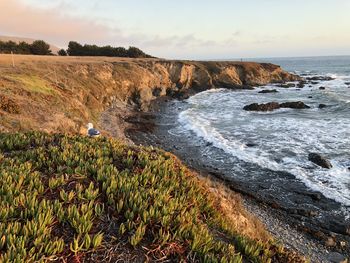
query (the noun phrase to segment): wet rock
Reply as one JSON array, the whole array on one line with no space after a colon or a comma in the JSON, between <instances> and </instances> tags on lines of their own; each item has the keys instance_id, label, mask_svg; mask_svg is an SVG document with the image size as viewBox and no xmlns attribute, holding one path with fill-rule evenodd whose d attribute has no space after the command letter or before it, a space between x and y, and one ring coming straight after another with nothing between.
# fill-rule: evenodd
<instances>
[{"instance_id":1,"label":"wet rock","mask_svg":"<svg viewBox=\"0 0 350 263\"><path fill-rule=\"evenodd\" d=\"M254 103L249 105L246 105L243 109L247 111L272 111L276 109L283 108L303 109L310 108L309 106L304 103L300 101L296 101L298 102L287 102L283 103L271 102L263 104Z\"/></svg>"},{"instance_id":2,"label":"wet rock","mask_svg":"<svg viewBox=\"0 0 350 263\"><path fill-rule=\"evenodd\" d=\"M325 90L327 88L322 86L318 88L320 89L318 90Z\"/></svg>"},{"instance_id":3,"label":"wet rock","mask_svg":"<svg viewBox=\"0 0 350 263\"><path fill-rule=\"evenodd\" d=\"M251 143L247 143L246 146L249 147L253 147L257 146L257 144Z\"/></svg>"},{"instance_id":4,"label":"wet rock","mask_svg":"<svg viewBox=\"0 0 350 263\"><path fill-rule=\"evenodd\" d=\"M280 106L282 108L289 108L298 109L302 109L311 108L303 102L299 101L295 102L289 102L281 103Z\"/></svg>"},{"instance_id":5,"label":"wet rock","mask_svg":"<svg viewBox=\"0 0 350 263\"><path fill-rule=\"evenodd\" d=\"M262 90L257 93L264 93L262 94L267 93L275 93L279 92L275 89L271 89L273 90Z\"/></svg>"},{"instance_id":6,"label":"wet rock","mask_svg":"<svg viewBox=\"0 0 350 263\"><path fill-rule=\"evenodd\" d=\"M308 98L313 98L313 96L308 96Z\"/></svg>"},{"instance_id":7,"label":"wet rock","mask_svg":"<svg viewBox=\"0 0 350 263\"><path fill-rule=\"evenodd\" d=\"M343 84L348 85L350 86L350 82L346 82Z\"/></svg>"},{"instance_id":8,"label":"wet rock","mask_svg":"<svg viewBox=\"0 0 350 263\"><path fill-rule=\"evenodd\" d=\"M333 263L348 263L348 259L343 255L337 252L333 252L328 255L328 257L329 261Z\"/></svg>"},{"instance_id":9,"label":"wet rock","mask_svg":"<svg viewBox=\"0 0 350 263\"><path fill-rule=\"evenodd\" d=\"M308 160L324 168L328 169L332 168L332 165L329 160L328 160L324 157L317 153L310 153L308 156Z\"/></svg>"},{"instance_id":10,"label":"wet rock","mask_svg":"<svg viewBox=\"0 0 350 263\"><path fill-rule=\"evenodd\" d=\"M296 84L292 83L285 83L283 84L276 85L279 87L284 88L296 87Z\"/></svg>"},{"instance_id":11,"label":"wet rock","mask_svg":"<svg viewBox=\"0 0 350 263\"><path fill-rule=\"evenodd\" d=\"M299 88L304 88L304 87L306 83L306 81L300 81L297 86Z\"/></svg>"},{"instance_id":12,"label":"wet rock","mask_svg":"<svg viewBox=\"0 0 350 263\"><path fill-rule=\"evenodd\" d=\"M318 215L318 212L316 211L311 210L302 208L301 209L297 209L297 214L302 215L300 216L312 217Z\"/></svg>"},{"instance_id":13,"label":"wet rock","mask_svg":"<svg viewBox=\"0 0 350 263\"><path fill-rule=\"evenodd\" d=\"M311 81L312 86L313 85L316 85L320 83L316 81Z\"/></svg>"},{"instance_id":14,"label":"wet rock","mask_svg":"<svg viewBox=\"0 0 350 263\"><path fill-rule=\"evenodd\" d=\"M350 225L347 225L346 223L336 220L332 219L334 220L330 220L329 223L328 229L333 232L334 232L345 235L350 235Z\"/></svg>"},{"instance_id":15,"label":"wet rock","mask_svg":"<svg viewBox=\"0 0 350 263\"><path fill-rule=\"evenodd\" d=\"M326 108L328 106L324 104L319 104L318 108L321 109Z\"/></svg>"},{"instance_id":16,"label":"wet rock","mask_svg":"<svg viewBox=\"0 0 350 263\"><path fill-rule=\"evenodd\" d=\"M330 81L336 79L328 76L315 76L313 77L307 77L306 79L310 81Z\"/></svg>"},{"instance_id":17,"label":"wet rock","mask_svg":"<svg viewBox=\"0 0 350 263\"><path fill-rule=\"evenodd\" d=\"M281 108L280 107L279 103L275 102L268 102L270 103L263 104L253 103L244 107L243 109L247 111L271 111L277 109Z\"/></svg>"}]
</instances>

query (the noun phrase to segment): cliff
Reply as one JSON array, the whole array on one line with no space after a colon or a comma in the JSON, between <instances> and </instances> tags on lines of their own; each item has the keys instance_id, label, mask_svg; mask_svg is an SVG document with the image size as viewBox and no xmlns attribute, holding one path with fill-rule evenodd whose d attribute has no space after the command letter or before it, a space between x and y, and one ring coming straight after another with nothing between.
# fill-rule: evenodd
<instances>
[{"instance_id":1,"label":"cliff","mask_svg":"<svg viewBox=\"0 0 350 263\"><path fill-rule=\"evenodd\" d=\"M35 129L50 132L66 132L73 133L81 131L88 121L98 123L102 112L112 107L117 108L114 121L123 127L122 118L135 109L140 110L147 110L149 103L158 97L167 95L171 97L184 97L204 90L223 87L232 89L247 88L272 82L281 82L297 80L297 76L287 73L278 66L272 64L247 62L208 62L186 61L171 61L155 59L97 58L22 56L14 56L13 62L11 55L0 55L0 131L14 131ZM122 132L117 132L116 136L122 136Z\"/></svg>"}]
</instances>

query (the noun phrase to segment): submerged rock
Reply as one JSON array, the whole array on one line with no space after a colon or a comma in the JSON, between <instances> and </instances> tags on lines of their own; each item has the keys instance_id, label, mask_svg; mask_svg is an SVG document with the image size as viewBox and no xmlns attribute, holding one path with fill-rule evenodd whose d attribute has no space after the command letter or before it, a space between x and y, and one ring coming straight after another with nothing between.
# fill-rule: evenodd
<instances>
[{"instance_id":1,"label":"submerged rock","mask_svg":"<svg viewBox=\"0 0 350 263\"><path fill-rule=\"evenodd\" d=\"M332 168L332 166L331 162L321 155L317 153L310 153L308 156L308 160L324 168L328 169Z\"/></svg>"},{"instance_id":2,"label":"submerged rock","mask_svg":"<svg viewBox=\"0 0 350 263\"><path fill-rule=\"evenodd\" d=\"M285 108L302 109L311 108L303 102L299 101L295 102L284 102L286 103L271 102L263 104L253 103L249 105L246 105L243 109L247 111L271 111L276 109Z\"/></svg>"},{"instance_id":3,"label":"submerged rock","mask_svg":"<svg viewBox=\"0 0 350 263\"><path fill-rule=\"evenodd\" d=\"M320 89L318 90L325 90L327 88L322 86L318 88Z\"/></svg>"},{"instance_id":4,"label":"submerged rock","mask_svg":"<svg viewBox=\"0 0 350 263\"><path fill-rule=\"evenodd\" d=\"M316 76L314 77L307 77L306 79L310 81L330 81L336 79L328 76Z\"/></svg>"},{"instance_id":5,"label":"submerged rock","mask_svg":"<svg viewBox=\"0 0 350 263\"><path fill-rule=\"evenodd\" d=\"M262 90L257 93L275 93L279 92L275 89L271 89L273 90Z\"/></svg>"},{"instance_id":6,"label":"submerged rock","mask_svg":"<svg viewBox=\"0 0 350 263\"><path fill-rule=\"evenodd\" d=\"M326 108L328 106L325 104L319 104L318 108L321 109Z\"/></svg>"}]
</instances>

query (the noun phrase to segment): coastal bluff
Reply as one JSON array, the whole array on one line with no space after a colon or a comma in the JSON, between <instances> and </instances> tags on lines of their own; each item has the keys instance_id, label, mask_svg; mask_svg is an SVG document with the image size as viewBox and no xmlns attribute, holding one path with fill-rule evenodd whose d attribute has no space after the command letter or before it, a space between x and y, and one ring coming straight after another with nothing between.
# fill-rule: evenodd
<instances>
[{"instance_id":1,"label":"coastal bluff","mask_svg":"<svg viewBox=\"0 0 350 263\"><path fill-rule=\"evenodd\" d=\"M162 96L177 98L185 98L196 93L210 89L221 88L236 89L249 88L270 83L286 82L300 80L298 76L286 72L279 66L267 63L223 61L185 61L154 59L143 59L91 57L22 56L0 55L0 95L3 99L0 103L0 131L42 130L48 132L62 132L75 133L83 130L87 122L91 121L98 123L103 117L102 113L111 108L115 109L113 115L105 117L123 128L123 119L132 111L147 111L150 102ZM122 132L117 132L111 135L122 137Z\"/></svg>"}]
</instances>

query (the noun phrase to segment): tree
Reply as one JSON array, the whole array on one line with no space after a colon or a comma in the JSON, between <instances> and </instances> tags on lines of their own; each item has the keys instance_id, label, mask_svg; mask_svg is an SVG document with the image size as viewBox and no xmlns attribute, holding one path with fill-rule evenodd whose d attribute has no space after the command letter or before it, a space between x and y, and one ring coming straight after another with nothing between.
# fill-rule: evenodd
<instances>
[{"instance_id":1,"label":"tree","mask_svg":"<svg viewBox=\"0 0 350 263\"><path fill-rule=\"evenodd\" d=\"M35 55L52 55L52 51L50 49L50 45L45 42L46 41L40 40L35 40L31 45L31 53Z\"/></svg>"},{"instance_id":2,"label":"tree","mask_svg":"<svg viewBox=\"0 0 350 263\"><path fill-rule=\"evenodd\" d=\"M61 56L67 56L67 54L66 50L62 49L61 48L58 52L58 55Z\"/></svg>"},{"instance_id":3,"label":"tree","mask_svg":"<svg viewBox=\"0 0 350 263\"><path fill-rule=\"evenodd\" d=\"M83 52L83 46L77 42L73 41L70 41L68 45L68 49L67 52L69 55L70 56L80 56L84 55Z\"/></svg>"}]
</instances>

